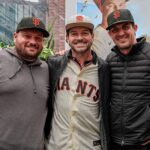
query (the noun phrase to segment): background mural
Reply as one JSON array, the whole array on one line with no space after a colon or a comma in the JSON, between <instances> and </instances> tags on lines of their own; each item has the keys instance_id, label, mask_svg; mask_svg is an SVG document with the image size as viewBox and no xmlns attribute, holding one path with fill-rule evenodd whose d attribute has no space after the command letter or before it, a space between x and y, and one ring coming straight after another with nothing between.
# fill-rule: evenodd
<instances>
[{"instance_id":1,"label":"background mural","mask_svg":"<svg viewBox=\"0 0 150 150\"><path fill-rule=\"evenodd\" d=\"M141 36L142 35L146 35L150 36L150 16L149 18L150 11L149 6L150 8L150 0L129 0L129 2L127 2L127 7L132 13L135 19L135 21L138 26L137 37ZM94 2L91 0L78 0L77 3L77 13L79 13L87 15L93 20L95 26L96 26L101 23L101 14Z\"/></svg>"}]
</instances>

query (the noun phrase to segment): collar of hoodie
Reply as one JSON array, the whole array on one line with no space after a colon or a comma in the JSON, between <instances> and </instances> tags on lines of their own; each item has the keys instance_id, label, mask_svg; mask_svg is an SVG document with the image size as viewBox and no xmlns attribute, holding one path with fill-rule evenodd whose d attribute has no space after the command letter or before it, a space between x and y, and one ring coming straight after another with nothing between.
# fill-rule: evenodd
<instances>
[{"instance_id":1,"label":"collar of hoodie","mask_svg":"<svg viewBox=\"0 0 150 150\"><path fill-rule=\"evenodd\" d=\"M22 59L17 53L15 49L16 48L7 48L6 51L17 58L18 60L18 64L19 64L17 68L11 76L9 77L10 79L16 76L18 72L20 72L24 64L27 65L30 71L31 76L33 85L33 91L35 95L37 92L36 84L32 69L34 66L40 66L42 63L40 59L38 58L33 62L29 62Z\"/></svg>"}]
</instances>

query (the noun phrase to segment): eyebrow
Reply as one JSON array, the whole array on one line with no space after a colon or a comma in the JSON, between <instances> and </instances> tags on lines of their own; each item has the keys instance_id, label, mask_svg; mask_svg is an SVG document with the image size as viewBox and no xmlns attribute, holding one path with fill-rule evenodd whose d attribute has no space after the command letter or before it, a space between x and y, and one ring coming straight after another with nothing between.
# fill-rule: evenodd
<instances>
[{"instance_id":1,"label":"eyebrow","mask_svg":"<svg viewBox=\"0 0 150 150\"><path fill-rule=\"evenodd\" d=\"M79 30L74 30L76 29L72 30L74 29L70 30L70 32L77 32ZM86 29L81 30L84 31L89 31L91 30L84 28Z\"/></svg>"},{"instance_id":2,"label":"eyebrow","mask_svg":"<svg viewBox=\"0 0 150 150\"><path fill-rule=\"evenodd\" d=\"M31 33L32 35L31 31L28 30L26 31L21 30L22 33L25 34L30 34ZM36 32L35 30L35 33L38 33L36 34L40 36L43 35L43 33L39 31L40 32Z\"/></svg>"}]
</instances>

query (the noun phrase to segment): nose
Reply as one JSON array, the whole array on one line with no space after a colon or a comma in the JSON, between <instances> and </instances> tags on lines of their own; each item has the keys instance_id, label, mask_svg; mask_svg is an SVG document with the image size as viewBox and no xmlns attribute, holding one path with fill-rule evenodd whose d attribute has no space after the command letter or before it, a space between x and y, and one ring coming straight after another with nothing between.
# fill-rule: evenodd
<instances>
[{"instance_id":1,"label":"nose","mask_svg":"<svg viewBox=\"0 0 150 150\"><path fill-rule=\"evenodd\" d=\"M32 38L29 39L31 40L29 40L31 44L36 44L36 40L33 36Z\"/></svg>"},{"instance_id":2,"label":"nose","mask_svg":"<svg viewBox=\"0 0 150 150\"><path fill-rule=\"evenodd\" d=\"M83 38L81 34L78 34L77 37L78 41L79 40Z\"/></svg>"},{"instance_id":3,"label":"nose","mask_svg":"<svg viewBox=\"0 0 150 150\"><path fill-rule=\"evenodd\" d=\"M114 3L114 9L116 10L121 9L125 9L126 5L126 3L124 2L120 3Z\"/></svg>"},{"instance_id":4,"label":"nose","mask_svg":"<svg viewBox=\"0 0 150 150\"><path fill-rule=\"evenodd\" d=\"M123 34L124 36L124 30L121 28L118 33L118 35L122 36Z\"/></svg>"},{"instance_id":5,"label":"nose","mask_svg":"<svg viewBox=\"0 0 150 150\"><path fill-rule=\"evenodd\" d=\"M119 8L119 6L118 5L114 3L114 10L120 9Z\"/></svg>"}]
</instances>

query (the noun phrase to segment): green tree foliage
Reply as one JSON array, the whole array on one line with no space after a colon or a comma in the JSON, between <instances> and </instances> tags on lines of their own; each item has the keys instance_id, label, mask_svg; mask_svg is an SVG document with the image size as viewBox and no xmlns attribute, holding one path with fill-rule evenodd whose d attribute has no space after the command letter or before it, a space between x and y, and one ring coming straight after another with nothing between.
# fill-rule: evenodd
<instances>
[{"instance_id":1,"label":"green tree foliage","mask_svg":"<svg viewBox=\"0 0 150 150\"><path fill-rule=\"evenodd\" d=\"M48 57L54 55L54 44L55 46L54 33L53 28L56 18L54 18L54 19L50 25L48 27L48 29L47 29L50 34L50 36L46 39L45 40L44 47L40 55L40 58L43 60L47 60Z\"/></svg>"},{"instance_id":2,"label":"green tree foliage","mask_svg":"<svg viewBox=\"0 0 150 150\"><path fill-rule=\"evenodd\" d=\"M0 42L0 48L4 48L6 45L2 42Z\"/></svg>"}]
</instances>

